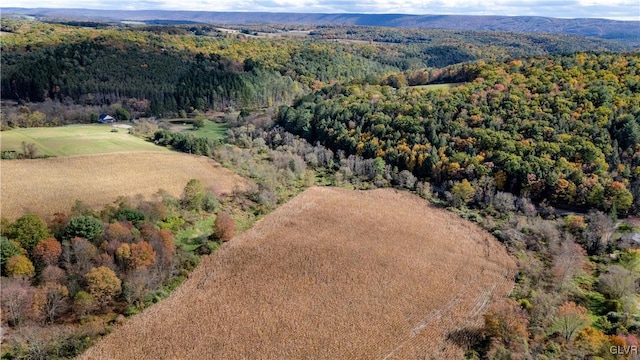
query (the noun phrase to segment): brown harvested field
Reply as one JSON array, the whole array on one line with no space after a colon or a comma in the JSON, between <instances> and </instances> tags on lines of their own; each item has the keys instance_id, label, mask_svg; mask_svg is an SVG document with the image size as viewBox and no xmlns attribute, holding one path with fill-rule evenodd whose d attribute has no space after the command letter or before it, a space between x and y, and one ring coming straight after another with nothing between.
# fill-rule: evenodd
<instances>
[{"instance_id":1,"label":"brown harvested field","mask_svg":"<svg viewBox=\"0 0 640 360\"><path fill-rule=\"evenodd\" d=\"M97 208L114 201L120 196L149 196L163 189L175 196L180 196L184 187L191 178L200 179L206 187L213 188L221 192L231 192L237 184L242 188L245 181L209 158L173 152L136 152L134 153L118 153L29 160L0 161L0 174L1 216L14 219L29 211L47 218L57 211L68 211L76 199Z\"/></svg>"},{"instance_id":2,"label":"brown harvested field","mask_svg":"<svg viewBox=\"0 0 640 360\"><path fill-rule=\"evenodd\" d=\"M448 212L431 207L423 200L410 194L393 190L354 191L316 187L308 190L273 212L204 260L185 283L167 299L132 318L83 354L80 359L411 359L417 358L458 359L464 354L459 335L478 329L482 322L482 315L493 302L503 300L511 289L515 265L502 246L488 233Z\"/></svg>"}]
</instances>

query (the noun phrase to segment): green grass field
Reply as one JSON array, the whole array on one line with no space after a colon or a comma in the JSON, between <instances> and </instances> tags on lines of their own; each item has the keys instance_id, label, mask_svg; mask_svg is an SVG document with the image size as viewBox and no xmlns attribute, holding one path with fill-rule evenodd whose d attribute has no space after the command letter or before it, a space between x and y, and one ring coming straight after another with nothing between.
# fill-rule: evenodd
<instances>
[{"instance_id":1,"label":"green grass field","mask_svg":"<svg viewBox=\"0 0 640 360\"><path fill-rule=\"evenodd\" d=\"M229 127L225 124L217 123L213 121L208 119L204 121L204 126L194 131L192 128L192 123L193 119L175 119L167 121L171 124L172 131L185 133L192 134L199 137L204 137L216 140L219 139L226 139L226 132Z\"/></svg>"},{"instance_id":2,"label":"green grass field","mask_svg":"<svg viewBox=\"0 0 640 360\"><path fill-rule=\"evenodd\" d=\"M446 83L444 84L434 84L426 85L410 86L410 88L420 89L431 90L450 89L451 88L465 84L466 83Z\"/></svg>"},{"instance_id":3,"label":"green grass field","mask_svg":"<svg viewBox=\"0 0 640 360\"><path fill-rule=\"evenodd\" d=\"M38 156L65 156L144 151L166 152L170 150L164 147L157 146L140 138L128 134L127 129L120 128L117 132L112 132L113 126L93 124L94 125L75 125L60 127L14 129L0 132L0 147L2 151L12 150L22 152L22 142L31 143L36 145Z\"/></svg>"},{"instance_id":4,"label":"green grass field","mask_svg":"<svg viewBox=\"0 0 640 360\"><path fill-rule=\"evenodd\" d=\"M203 127L195 131L191 130L185 130L185 132L190 132L197 136L210 138L213 139L224 139L226 136L226 132L228 128L228 124L222 124L214 122L215 121L205 120Z\"/></svg>"}]
</instances>

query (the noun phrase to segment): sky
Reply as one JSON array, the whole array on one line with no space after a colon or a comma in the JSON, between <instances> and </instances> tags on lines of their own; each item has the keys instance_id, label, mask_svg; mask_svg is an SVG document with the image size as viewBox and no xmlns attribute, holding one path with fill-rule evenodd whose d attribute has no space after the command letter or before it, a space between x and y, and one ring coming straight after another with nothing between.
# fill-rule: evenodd
<instances>
[{"instance_id":1,"label":"sky","mask_svg":"<svg viewBox=\"0 0 640 360\"><path fill-rule=\"evenodd\" d=\"M81 2L74 0L12 0L4 6L31 8L41 7L52 8L83 8L113 10L185 10L208 11L251 11L329 13L370 13L417 14L501 15L514 16L538 16L568 18L603 18L621 20L640 20L640 0L369 0L365 1L359 0L186 0L85 0Z\"/></svg>"}]
</instances>

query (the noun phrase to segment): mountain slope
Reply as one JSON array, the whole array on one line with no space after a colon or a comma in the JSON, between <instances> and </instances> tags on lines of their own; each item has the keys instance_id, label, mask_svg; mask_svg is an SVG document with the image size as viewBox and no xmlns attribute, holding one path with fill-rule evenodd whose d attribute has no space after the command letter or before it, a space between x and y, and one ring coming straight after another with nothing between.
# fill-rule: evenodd
<instances>
[{"instance_id":1,"label":"mountain slope","mask_svg":"<svg viewBox=\"0 0 640 360\"><path fill-rule=\"evenodd\" d=\"M241 12L204 12L149 10L139 11L72 9L42 9L2 8L3 15L20 14L42 17L149 21L154 20L176 20L205 23L236 24L274 23L283 24L309 24L313 25L324 24L359 25L395 27L431 28L465 30L491 30L542 33L558 33L594 37L620 41L631 44L640 45L640 21L618 21L603 19L566 19L524 16L475 16L453 15L415 15L393 14L337 14L291 13Z\"/></svg>"}]
</instances>

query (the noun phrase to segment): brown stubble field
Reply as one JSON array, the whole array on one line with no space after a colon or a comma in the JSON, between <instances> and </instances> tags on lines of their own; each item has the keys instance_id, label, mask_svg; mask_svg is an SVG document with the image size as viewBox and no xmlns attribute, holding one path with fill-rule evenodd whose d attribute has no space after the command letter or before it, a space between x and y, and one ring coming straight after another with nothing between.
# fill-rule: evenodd
<instances>
[{"instance_id":1,"label":"brown stubble field","mask_svg":"<svg viewBox=\"0 0 640 360\"><path fill-rule=\"evenodd\" d=\"M128 320L80 357L84 359L407 359L419 358L454 359L463 357L464 347L458 340L461 334L479 329L483 322L483 314L493 302L504 300L512 288L515 265L502 246L484 230L448 212L433 207L414 195L389 189L365 191L313 187L279 208L204 260L184 284L167 299Z\"/></svg>"},{"instance_id":2,"label":"brown stubble field","mask_svg":"<svg viewBox=\"0 0 640 360\"><path fill-rule=\"evenodd\" d=\"M14 219L26 213L34 213L47 219L57 211L69 211L76 199L92 207L99 208L114 201L121 196L139 196L148 197L163 189L173 196L180 196L184 187L190 179L195 178L201 180L204 186L222 193L229 193L237 186L244 188L245 180L208 158L173 152L132 152L76 156L42 159L0 161L0 176L1 216Z\"/></svg>"}]
</instances>

